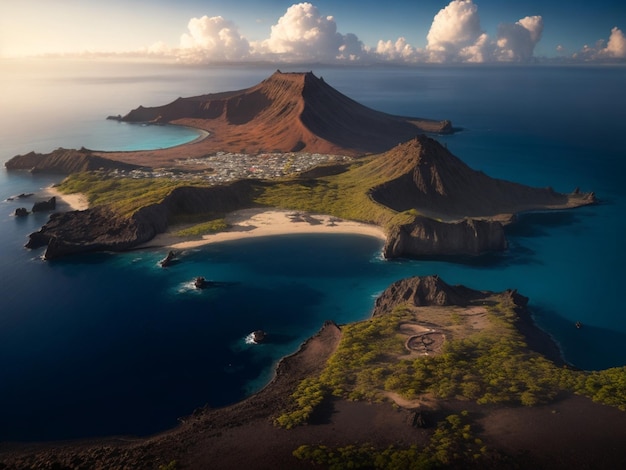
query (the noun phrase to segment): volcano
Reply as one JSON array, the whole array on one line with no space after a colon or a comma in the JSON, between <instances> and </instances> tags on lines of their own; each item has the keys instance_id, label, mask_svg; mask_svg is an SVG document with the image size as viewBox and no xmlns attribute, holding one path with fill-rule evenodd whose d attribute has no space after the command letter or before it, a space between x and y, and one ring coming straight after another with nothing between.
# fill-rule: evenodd
<instances>
[{"instance_id":1,"label":"volcano","mask_svg":"<svg viewBox=\"0 0 626 470\"><path fill-rule=\"evenodd\" d=\"M371 109L344 95L310 72L304 73L284 73L277 71L259 84L247 89L178 99L166 105L148 108L141 106L133 110L121 119L126 122L163 123L188 126L208 131L211 135L195 147L201 147L203 152L218 151L250 153L297 151L355 156L372 153L381 153L422 133L449 133L453 131L450 121L441 121L419 118L396 116Z\"/></svg>"}]
</instances>

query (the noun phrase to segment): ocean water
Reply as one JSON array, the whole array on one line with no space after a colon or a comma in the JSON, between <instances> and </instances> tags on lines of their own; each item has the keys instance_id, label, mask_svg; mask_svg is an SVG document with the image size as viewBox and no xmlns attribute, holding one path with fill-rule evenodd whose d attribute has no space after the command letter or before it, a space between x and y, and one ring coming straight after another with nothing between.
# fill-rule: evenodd
<instances>
[{"instance_id":1,"label":"ocean water","mask_svg":"<svg viewBox=\"0 0 626 470\"><path fill-rule=\"evenodd\" d=\"M449 283L497 291L512 287L528 297L535 321L558 342L568 362L587 370L626 365L626 323L622 300L626 195L622 177L626 164L625 67L506 67L341 68L315 67L313 71L342 92L368 106L391 113L451 120L461 131L439 139L468 164L493 176L563 191L595 191L602 203L572 211L526 214L508 233L510 248L504 253L439 261L381 260L381 241L363 236L284 236L223 243L183 252L179 262L164 270L157 265L166 250L149 250L118 254L94 254L50 262L40 260L41 252L23 249L28 234L46 222L46 213L18 219L11 215L17 206L30 206L30 199L7 201L9 196L38 190L58 181L59 177L0 171L0 244L2 248L0 320L0 441L55 439L122 434L146 435L174 426L179 418L204 405L220 406L240 400L269 382L277 360L293 352L328 319L343 323L368 318L376 296L392 282L404 277L437 273ZM124 125L103 118L123 113L139 105L157 105L185 96L243 88L254 85L274 72L272 67L187 67L152 64L16 62L0 62L0 162L29 150L48 151L61 146L112 150L171 146L195 138L195 131L161 126ZM220 284L199 293L189 283L199 274ZM245 338L257 328L269 332L267 344L251 345ZM574 321L581 321L585 327L576 330Z\"/></svg>"}]
</instances>

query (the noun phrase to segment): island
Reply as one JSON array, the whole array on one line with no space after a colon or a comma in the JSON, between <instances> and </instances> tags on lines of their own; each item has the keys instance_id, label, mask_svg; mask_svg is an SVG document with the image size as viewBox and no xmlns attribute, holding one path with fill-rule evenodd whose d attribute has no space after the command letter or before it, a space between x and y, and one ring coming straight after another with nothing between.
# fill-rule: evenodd
<instances>
[{"instance_id":1,"label":"island","mask_svg":"<svg viewBox=\"0 0 626 470\"><path fill-rule=\"evenodd\" d=\"M245 90L180 99L158 108L136 108L121 119L195 126L209 133L203 140L171 149L131 152L95 152L84 148L76 150L58 149L50 153L18 155L5 164L8 170L66 172L71 176L58 188L63 192L83 192L95 203L86 211L55 214L41 230L31 235L28 248L47 246L44 258L52 259L74 253L101 250L124 251L144 244L179 221L201 218L203 223L222 220L227 212L254 207L297 209L377 225L384 230L387 240L384 251L386 258L471 254L507 248L503 226L513 221L518 212L572 208L597 202L593 193L560 194L549 188L533 188L496 179L470 168L427 133L448 133L454 130L450 122L394 116L368 109L342 94L311 73L276 73L259 84ZM248 156L289 155L271 168L291 169L298 154L315 163L311 168L297 168L269 178L259 171L244 178L236 173L229 181L215 182L211 177L216 152L240 152L230 157L230 165L250 166ZM118 181L113 187L105 182L112 178ZM174 173L163 177L163 167Z\"/></svg>"},{"instance_id":2,"label":"island","mask_svg":"<svg viewBox=\"0 0 626 470\"><path fill-rule=\"evenodd\" d=\"M221 409L202 408L181 419L178 428L147 438L109 438L102 441L54 444L10 444L0 446L1 468L373 468L396 468L399 461L425 468L567 468L594 465L599 454L606 469L623 465L622 443L626 435L625 367L596 372L577 371L564 361L552 339L533 324L525 296L513 290L496 293L449 285L437 275L399 280L377 297L371 319L342 326L328 320L297 352L281 361L269 386L244 401ZM177 241L209 243L226 234L242 238L271 213L288 221L286 230L362 231L383 238L385 258L474 256L507 249L505 227L516 222L517 214L530 211L567 210L596 203L596 195L575 189L568 194L493 178L471 168L435 139L437 134L455 132L450 121L394 116L367 108L337 91L312 73L277 73L249 89L185 98L154 108L140 107L116 119L131 122L184 125L207 131L202 139L175 148L132 152L101 152L82 148L16 156L5 165L10 170L47 171L69 175L55 190L59 195L81 193L90 202L87 209L54 213L40 230L30 235L27 248L45 247L45 260L99 250L122 251L151 246L178 248ZM590 438L596 450L593 456L586 451Z\"/></svg>"}]
</instances>

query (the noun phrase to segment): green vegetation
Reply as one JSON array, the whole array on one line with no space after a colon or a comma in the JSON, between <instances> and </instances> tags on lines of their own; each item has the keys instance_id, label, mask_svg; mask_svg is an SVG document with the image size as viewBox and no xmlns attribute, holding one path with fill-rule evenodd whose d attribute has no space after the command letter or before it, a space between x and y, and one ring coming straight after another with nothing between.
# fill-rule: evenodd
<instances>
[{"instance_id":1,"label":"green vegetation","mask_svg":"<svg viewBox=\"0 0 626 470\"><path fill-rule=\"evenodd\" d=\"M58 187L59 191L66 194L77 193L85 194L91 206L108 206L122 215L129 216L142 207L161 202L175 188L183 186L198 186L198 183L175 180L167 178L142 178L138 179L126 177L111 177L108 173L98 172L85 172L69 175Z\"/></svg>"},{"instance_id":2,"label":"green vegetation","mask_svg":"<svg viewBox=\"0 0 626 470\"><path fill-rule=\"evenodd\" d=\"M607 369L600 371L582 372L567 374L562 378L563 385L575 391L577 394L589 397L596 402L616 407L623 411L626 411L626 366Z\"/></svg>"},{"instance_id":3,"label":"green vegetation","mask_svg":"<svg viewBox=\"0 0 626 470\"><path fill-rule=\"evenodd\" d=\"M174 234L175 236L184 237L200 237L205 234L220 232L225 230L229 227L224 218L218 218L207 222L196 224L190 227L176 231ZM208 218L209 216L205 214L204 216Z\"/></svg>"},{"instance_id":4,"label":"green vegetation","mask_svg":"<svg viewBox=\"0 0 626 470\"><path fill-rule=\"evenodd\" d=\"M477 468L489 457L490 453L482 441L474 436L467 412L463 411L459 415L453 414L448 416L440 422L431 437L430 442L426 447L420 449L416 444L406 448L399 448L391 446L381 450L370 444L366 444L358 446L354 445L333 449L323 446L301 446L292 453L295 457L325 466L332 470L337 470L349 468L355 469L366 468L397 470L422 470L446 467L473 462Z\"/></svg>"},{"instance_id":5,"label":"green vegetation","mask_svg":"<svg viewBox=\"0 0 626 470\"><path fill-rule=\"evenodd\" d=\"M392 392L410 400L426 396L472 400L481 404L496 403L530 406L550 402L558 393L567 392L581 394L601 403L626 411L626 367L594 372L586 372L558 366L541 355L529 350L516 326L518 315L509 301L494 297L485 304L487 321L479 328L473 329L461 309L454 307L412 309L408 307L399 307L389 314L343 326L341 343L319 376L308 378L299 384L293 396L292 407L275 419L275 424L287 428L307 423L316 406L333 396L354 400L382 401ZM369 444L354 445L333 449L323 446L301 446L294 453L295 457L332 468L425 469L446 467L461 462L473 462L478 469L485 459L502 458L490 452L474 434L469 415L464 412L459 415L450 415L439 423L426 446L403 448L390 447L382 449ZM445 332L447 339L440 354L415 356L403 347L409 334L402 327L416 322L416 315L422 321L440 325Z\"/></svg>"},{"instance_id":6,"label":"green vegetation","mask_svg":"<svg viewBox=\"0 0 626 470\"><path fill-rule=\"evenodd\" d=\"M440 355L412 355L404 346L408 334L401 334L401 325L416 321L415 312L408 308L398 308L392 313L342 327L342 340L320 376L303 381L293 395L293 406L275 420L277 425L289 428L306 422L318 404L332 396L353 400L381 401L387 399L389 391L409 400L428 395L436 398L473 400L480 404L505 403L529 406L551 402L559 392L568 391L587 396L596 401L626 410L626 367L594 372L585 372L559 367L543 356L530 350L516 327L517 315L512 304L505 302L491 302L496 304L486 307L487 319L483 328L473 330L467 325L463 313L454 308L440 309L429 307L419 311L420 320L441 324L447 337Z\"/></svg>"},{"instance_id":7,"label":"green vegetation","mask_svg":"<svg viewBox=\"0 0 626 470\"><path fill-rule=\"evenodd\" d=\"M332 215L337 217L382 225L405 223L413 219L418 212L413 210L398 214L388 208L373 201L369 195L369 189L384 182L390 176L379 171L375 158L371 157L353 164L348 172L313 179L293 178L255 184L255 196L250 199L248 206L256 205L289 209ZM202 182L194 181L174 180L167 178L135 178L114 176L101 171L74 174L65 179L59 186L60 191L67 194L80 192L85 194L91 206L107 206L122 215L129 216L142 207L161 202L174 189L184 186L205 186ZM225 224L214 221L216 214L206 214L205 218L194 222L211 222L206 226L199 226L190 230L189 235L193 236L212 231L222 230L226 228ZM185 221L176 219L177 224Z\"/></svg>"},{"instance_id":8,"label":"green vegetation","mask_svg":"<svg viewBox=\"0 0 626 470\"><path fill-rule=\"evenodd\" d=\"M368 192L373 188L396 176L388 171L382 171L376 157L369 157L353 164L348 171L338 174L311 179L302 179L296 178L269 184L256 200L259 204L281 208L328 214L342 218L377 224L384 226L395 221L396 213L392 210L372 200Z\"/></svg>"}]
</instances>

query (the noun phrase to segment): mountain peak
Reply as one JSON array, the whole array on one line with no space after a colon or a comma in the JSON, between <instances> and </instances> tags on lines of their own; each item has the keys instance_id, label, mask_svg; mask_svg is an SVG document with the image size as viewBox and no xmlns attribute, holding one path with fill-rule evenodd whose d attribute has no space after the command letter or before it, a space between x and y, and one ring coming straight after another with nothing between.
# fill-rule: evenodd
<instances>
[{"instance_id":1,"label":"mountain peak","mask_svg":"<svg viewBox=\"0 0 626 470\"><path fill-rule=\"evenodd\" d=\"M450 122L396 116L371 109L347 97L311 72L286 73L278 70L257 85L247 89L182 98L166 105L149 108L140 106L123 117L123 121L169 123L199 128L209 131L212 135L195 148L205 151L228 151L248 153L301 151L350 155L358 155L381 152L424 132L451 132Z\"/></svg>"},{"instance_id":2,"label":"mountain peak","mask_svg":"<svg viewBox=\"0 0 626 470\"><path fill-rule=\"evenodd\" d=\"M480 171L472 169L436 140L423 136L419 136L393 148L362 168L361 171L374 172L385 176L386 182L371 189L370 194L373 200L399 212L415 209L423 214L440 218L443 214L449 219L468 217L491 217L503 214L511 214L542 208L562 208L583 203L587 197L590 204L594 200L583 194L560 194L549 188L535 188L516 183L490 177Z\"/></svg>"}]
</instances>

